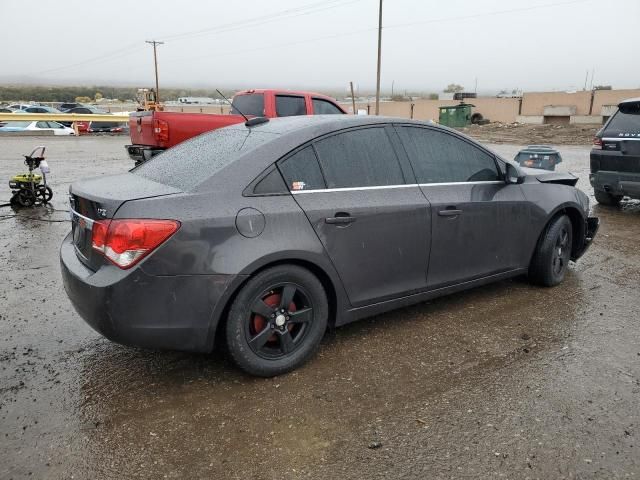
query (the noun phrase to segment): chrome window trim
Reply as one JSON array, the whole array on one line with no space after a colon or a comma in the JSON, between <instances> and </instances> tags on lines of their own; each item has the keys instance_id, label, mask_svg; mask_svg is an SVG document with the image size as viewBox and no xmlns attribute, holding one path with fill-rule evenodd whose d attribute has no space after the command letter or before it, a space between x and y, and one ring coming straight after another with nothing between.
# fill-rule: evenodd
<instances>
[{"instance_id":1,"label":"chrome window trim","mask_svg":"<svg viewBox=\"0 0 640 480\"><path fill-rule=\"evenodd\" d=\"M466 185L485 184L505 184L505 182L499 180L497 181L484 181L462 182L427 183L415 184L406 184L392 185L376 186L354 187L334 188L303 190L290 190L290 193L295 194L318 193L332 193L339 192L358 191L405 188L414 187L441 186Z\"/></svg>"}]
</instances>

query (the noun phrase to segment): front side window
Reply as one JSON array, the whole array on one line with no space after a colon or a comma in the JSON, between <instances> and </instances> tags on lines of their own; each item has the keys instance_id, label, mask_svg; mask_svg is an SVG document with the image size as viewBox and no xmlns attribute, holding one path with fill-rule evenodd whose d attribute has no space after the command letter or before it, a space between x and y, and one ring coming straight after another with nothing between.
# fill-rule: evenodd
<instances>
[{"instance_id":1,"label":"front side window","mask_svg":"<svg viewBox=\"0 0 640 480\"><path fill-rule=\"evenodd\" d=\"M326 179L328 188L340 188L397 185L405 183L401 168L390 141L383 127L372 127L347 131L318 141L315 145L321 167Z\"/></svg>"},{"instance_id":2,"label":"front side window","mask_svg":"<svg viewBox=\"0 0 640 480\"><path fill-rule=\"evenodd\" d=\"M288 188L292 191L322 189L326 188L323 176L321 171L315 154L312 147L309 146L297 152L280 163L279 166Z\"/></svg>"},{"instance_id":3,"label":"front side window","mask_svg":"<svg viewBox=\"0 0 640 480\"><path fill-rule=\"evenodd\" d=\"M441 183L487 181L496 181L501 179L496 167L494 158L479 148L463 140L445 132L432 129L413 127L398 127L399 132L407 153L414 169L418 183Z\"/></svg>"},{"instance_id":4,"label":"front side window","mask_svg":"<svg viewBox=\"0 0 640 480\"><path fill-rule=\"evenodd\" d=\"M276 95L276 113L278 117L306 115L305 97L285 95Z\"/></svg>"},{"instance_id":5,"label":"front side window","mask_svg":"<svg viewBox=\"0 0 640 480\"><path fill-rule=\"evenodd\" d=\"M315 115L334 114L344 114L340 109L330 102L326 100L314 98L312 100L314 113Z\"/></svg>"}]
</instances>

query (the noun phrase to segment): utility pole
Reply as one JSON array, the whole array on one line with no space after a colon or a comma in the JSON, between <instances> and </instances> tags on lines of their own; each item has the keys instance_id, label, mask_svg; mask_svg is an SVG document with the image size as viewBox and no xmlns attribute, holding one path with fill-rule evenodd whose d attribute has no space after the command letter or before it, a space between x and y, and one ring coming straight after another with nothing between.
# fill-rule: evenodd
<instances>
[{"instance_id":1,"label":"utility pole","mask_svg":"<svg viewBox=\"0 0 640 480\"><path fill-rule=\"evenodd\" d=\"M356 106L354 92L353 83L354 82L350 81L350 86L352 102L353 114L355 115L359 114L358 113L356 109Z\"/></svg>"},{"instance_id":2,"label":"utility pole","mask_svg":"<svg viewBox=\"0 0 640 480\"><path fill-rule=\"evenodd\" d=\"M160 103L159 87L158 76L157 50L157 45L161 45L165 43L161 41L151 40L153 41L146 41L144 42L153 45L154 62L155 68L155 73L156 95L156 104Z\"/></svg>"},{"instance_id":3,"label":"utility pole","mask_svg":"<svg viewBox=\"0 0 640 480\"><path fill-rule=\"evenodd\" d=\"M379 0L379 14L378 37L378 43L377 66L377 73L376 94L375 115L379 115L380 86L381 72L381 51L382 29L382 8L383 0Z\"/></svg>"}]
</instances>

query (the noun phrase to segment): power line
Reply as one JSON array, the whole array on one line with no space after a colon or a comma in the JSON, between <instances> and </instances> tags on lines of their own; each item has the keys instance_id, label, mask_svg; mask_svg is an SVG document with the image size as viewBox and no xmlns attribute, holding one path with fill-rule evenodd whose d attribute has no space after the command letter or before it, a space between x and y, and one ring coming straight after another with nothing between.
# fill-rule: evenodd
<instances>
[{"instance_id":1,"label":"power line","mask_svg":"<svg viewBox=\"0 0 640 480\"><path fill-rule=\"evenodd\" d=\"M472 19L512 13L517 13L539 9L557 7L574 4L587 2L592 0L571 0L569 1L556 3L544 4L526 7L496 11L460 16L450 17L446 17L438 19L433 19L422 21L412 22L385 26L385 29L404 28L427 24L445 22L451 21Z\"/></svg>"},{"instance_id":2,"label":"power line","mask_svg":"<svg viewBox=\"0 0 640 480\"><path fill-rule=\"evenodd\" d=\"M197 36L225 33L238 30L249 27L254 27L284 19L313 14L346 5L362 1L364 0L327 0L305 5L300 7L287 9L241 21L225 24L210 28L191 31L170 35L162 36L166 40L177 41ZM109 53L68 65L53 68L35 73L32 75L39 75L72 69L92 63L103 61L111 61L115 59L130 55L144 48L139 46L140 42L136 42Z\"/></svg>"}]
</instances>

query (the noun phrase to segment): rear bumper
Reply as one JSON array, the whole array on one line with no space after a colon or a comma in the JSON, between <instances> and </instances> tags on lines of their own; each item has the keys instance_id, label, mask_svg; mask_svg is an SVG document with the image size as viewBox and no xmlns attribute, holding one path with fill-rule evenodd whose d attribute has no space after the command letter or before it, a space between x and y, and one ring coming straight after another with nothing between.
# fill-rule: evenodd
<instances>
[{"instance_id":1,"label":"rear bumper","mask_svg":"<svg viewBox=\"0 0 640 480\"><path fill-rule=\"evenodd\" d=\"M636 173L608 171L598 171L589 175L590 182L594 189L606 192L612 195L621 196L628 196L634 198L640 198L640 172Z\"/></svg>"},{"instance_id":2,"label":"rear bumper","mask_svg":"<svg viewBox=\"0 0 640 480\"><path fill-rule=\"evenodd\" d=\"M213 314L215 306L223 297L227 288L236 277L235 275L209 275L155 276L146 274L140 266L129 270L123 270L111 265L107 265L94 272L79 261L69 235L63 241L60 252L61 269L65 290L77 312L96 331L111 340L122 344L157 349L167 349L200 352L206 352L212 349L217 320Z\"/></svg>"},{"instance_id":3,"label":"rear bumper","mask_svg":"<svg viewBox=\"0 0 640 480\"><path fill-rule=\"evenodd\" d=\"M130 158L136 162L136 165L140 163L144 162L150 159L154 156L164 151L164 149L158 148L142 145L126 145L125 148Z\"/></svg>"}]
</instances>

